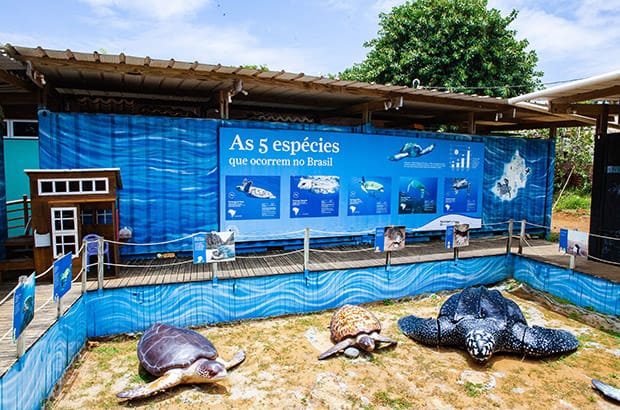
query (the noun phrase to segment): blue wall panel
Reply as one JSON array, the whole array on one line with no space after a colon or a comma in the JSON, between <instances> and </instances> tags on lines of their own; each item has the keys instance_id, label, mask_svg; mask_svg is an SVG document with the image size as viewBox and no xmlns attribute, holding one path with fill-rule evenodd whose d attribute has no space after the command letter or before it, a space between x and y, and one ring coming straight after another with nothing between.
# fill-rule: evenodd
<instances>
[{"instance_id":1,"label":"blue wall panel","mask_svg":"<svg viewBox=\"0 0 620 410\"><path fill-rule=\"evenodd\" d=\"M88 332L89 337L110 335L128 332L142 331L155 322L163 322L181 326L197 325L311 312L334 308L346 303L356 304L403 297L426 292L454 289L476 284L487 284L500 281L512 275L512 264L506 256L482 258L448 261L392 266L387 271L384 267L377 268L282 275L223 280L216 282L197 282L115 289L88 293L86 299L90 318Z\"/></svg>"},{"instance_id":2,"label":"blue wall panel","mask_svg":"<svg viewBox=\"0 0 620 410\"><path fill-rule=\"evenodd\" d=\"M519 261L515 266L514 278L527 283L535 288L569 301L578 306L590 308L602 313L620 316L620 283L616 283L556 266L543 264L526 258L519 257Z\"/></svg>"},{"instance_id":3,"label":"blue wall panel","mask_svg":"<svg viewBox=\"0 0 620 410\"><path fill-rule=\"evenodd\" d=\"M4 410L14 409L19 410L40 408L66 369L83 347L86 341L86 328L85 304L81 298L34 344L0 380L0 408Z\"/></svg>"},{"instance_id":4,"label":"blue wall panel","mask_svg":"<svg viewBox=\"0 0 620 410\"><path fill-rule=\"evenodd\" d=\"M506 229L506 226L488 225L507 221L524 219L536 225L550 226L554 141L503 137L492 137L434 133L415 131L375 129L371 127L343 127L303 124L268 123L264 122L93 114L55 113L43 111L39 112L40 153L40 168L120 168L124 188L119 192L120 202L121 225L133 228L133 244L159 243L147 246L124 246L121 251L125 255L153 254L158 252L191 250L191 241L170 242L198 232L218 230L220 226L218 214L220 185L218 173L218 134L221 127L251 128L373 134L379 137L390 135L412 138L430 138L463 141L483 142L485 146L482 222L487 225L482 231ZM511 183L503 186L504 192L512 185L511 190L502 197L497 195L498 184L503 185L507 167L516 156L525 171L511 170L507 175L515 180L522 179L523 187L518 189ZM373 223L369 230L376 228Z\"/></svg>"}]
</instances>

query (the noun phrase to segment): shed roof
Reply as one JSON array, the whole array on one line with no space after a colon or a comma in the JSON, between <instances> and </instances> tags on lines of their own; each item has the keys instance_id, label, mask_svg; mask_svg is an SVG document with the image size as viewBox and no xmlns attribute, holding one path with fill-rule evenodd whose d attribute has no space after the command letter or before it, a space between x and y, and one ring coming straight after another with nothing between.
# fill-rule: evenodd
<instances>
[{"instance_id":1,"label":"shed roof","mask_svg":"<svg viewBox=\"0 0 620 410\"><path fill-rule=\"evenodd\" d=\"M365 124L370 118L377 127L408 128L423 126L428 129L441 125L451 125L462 131L471 129L472 118L479 132L593 124L593 119L562 113L551 113L534 108L512 105L505 99L440 91L428 88L369 83L295 73L180 61L128 56L122 53L117 55L14 46L6 44L0 50L0 103L4 108L7 117L33 116L37 106L43 106L55 111L98 112L157 115L170 115L221 118L223 106L229 111L228 118L237 119L352 125Z\"/></svg>"},{"instance_id":2,"label":"shed roof","mask_svg":"<svg viewBox=\"0 0 620 410\"><path fill-rule=\"evenodd\" d=\"M609 114L620 115L620 70L570 82L543 90L515 97L508 100L510 104L514 104L518 106L529 107L533 104L552 113L565 113L595 116L603 112L603 108Z\"/></svg>"}]
</instances>

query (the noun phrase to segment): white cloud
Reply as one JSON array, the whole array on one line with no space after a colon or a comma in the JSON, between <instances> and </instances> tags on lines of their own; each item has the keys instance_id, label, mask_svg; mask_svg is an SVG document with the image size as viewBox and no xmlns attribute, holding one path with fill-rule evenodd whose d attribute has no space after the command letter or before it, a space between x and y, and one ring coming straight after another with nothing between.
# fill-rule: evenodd
<instances>
[{"instance_id":1,"label":"white cloud","mask_svg":"<svg viewBox=\"0 0 620 410\"><path fill-rule=\"evenodd\" d=\"M99 15L104 17L121 16L128 19L135 17L143 18L145 17L160 20L174 19L180 16L188 16L209 4L211 0L106 0L81 0L93 7L94 11Z\"/></svg>"}]
</instances>

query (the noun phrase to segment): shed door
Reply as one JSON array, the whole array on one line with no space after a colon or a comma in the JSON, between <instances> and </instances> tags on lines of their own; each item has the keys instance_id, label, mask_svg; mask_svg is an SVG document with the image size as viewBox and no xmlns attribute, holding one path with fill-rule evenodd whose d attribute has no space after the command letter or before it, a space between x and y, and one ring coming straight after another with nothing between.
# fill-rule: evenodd
<instances>
[{"instance_id":1,"label":"shed door","mask_svg":"<svg viewBox=\"0 0 620 410\"><path fill-rule=\"evenodd\" d=\"M53 259L55 259L65 254L70 253L77 255L78 245L78 234L77 207L53 207L51 210L52 232Z\"/></svg>"}]
</instances>

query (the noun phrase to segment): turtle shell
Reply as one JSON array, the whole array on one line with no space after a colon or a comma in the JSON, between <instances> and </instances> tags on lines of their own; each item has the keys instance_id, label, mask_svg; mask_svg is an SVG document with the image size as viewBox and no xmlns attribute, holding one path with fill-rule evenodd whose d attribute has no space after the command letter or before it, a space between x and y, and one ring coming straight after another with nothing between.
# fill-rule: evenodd
<instances>
[{"instance_id":1,"label":"turtle shell","mask_svg":"<svg viewBox=\"0 0 620 410\"><path fill-rule=\"evenodd\" d=\"M381 332L381 326L379 320L369 311L359 306L346 304L335 311L330 323L330 329L332 338L336 343L351 337L355 337L362 333Z\"/></svg>"},{"instance_id":2,"label":"turtle shell","mask_svg":"<svg viewBox=\"0 0 620 410\"><path fill-rule=\"evenodd\" d=\"M160 376L172 368L183 368L188 366L200 358L206 358L212 360L216 359L218 355L214 346L207 338L196 332L189 329L181 328L158 323L151 326L143 335L138 343L137 350L138 358L143 368L153 375Z\"/></svg>"},{"instance_id":3,"label":"turtle shell","mask_svg":"<svg viewBox=\"0 0 620 410\"><path fill-rule=\"evenodd\" d=\"M465 319L482 319L491 318L495 319L497 324L508 326L518 322L527 324L521 310L516 303L502 296L498 290L489 290L482 286L477 288L471 287L466 288L461 292L451 296L442 306L439 313L439 317L444 317L455 323Z\"/></svg>"}]
</instances>

